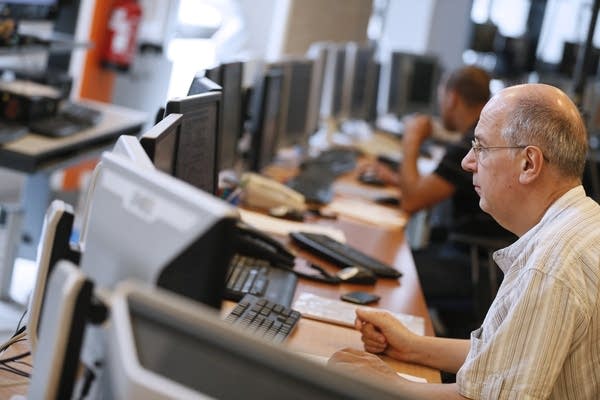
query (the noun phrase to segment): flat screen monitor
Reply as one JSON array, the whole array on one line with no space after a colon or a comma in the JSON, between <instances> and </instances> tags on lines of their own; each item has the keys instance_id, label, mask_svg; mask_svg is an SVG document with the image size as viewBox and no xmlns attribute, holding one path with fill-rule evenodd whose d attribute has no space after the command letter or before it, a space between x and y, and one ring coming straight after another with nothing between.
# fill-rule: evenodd
<instances>
[{"instance_id":1,"label":"flat screen monitor","mask_svg":"<svg viewBox=\"0 0 600 400\"><path fill-rule=\"evenodd\" d=\"M320 128L321 120L321 108L323 96L326 69L327 55L327 42L317 42L310 47L307 53L307 57L313 60L313 68L311 85L309 103L309 107L307 119L307 130L310 135L314 133Z\"/></svg>"},{"instance_id":2,"label":"flat screen monitor","mask_svg":"<svg viewBox=\"0 0 600 400\"><path fill-rule=\"evenodd\" d=\"M346 73L344 77L346 92L344 97L345 105L343 108L347 110L347 116L352 119L363 120L370 120L370 112L377 99L378 76L377 65L374 58L374 47L362 46L352 43L348 45L346 52Z\"/></svg>"},{"instance_id":3,"label":"flat screen monitor","mask_svg":"<svg viewBox=\"0 0 600 400\"><path fill-rule=\"evenodd\" d=\"M278 147L290 147L298 145L302 146L306 144L309 135L307 119L309 115L309 105L312 77L313 61L309 59L299 59L297 60L292 60L281 63L284 69L284 82L282 102L282 111L280 119L280 124L281 134L279 139Z\"/></svg>"},{"instance_id":4,"label":"flat screen monitor","mask_svg":"<svg viewBox=\"0 0 600 400\"><path fill-rule=\"evenodd\" d=\"M73 207L59 199L54 199L48 208L45 215L40 240L38 246L36 261L37 271L33 290L29 299L27 324L26 325L29 345L33 354L35 354L40 333L39 329L42 315L44 311L44 300L47 290L49 278L58 260L68 260L76 264L79 264L79 254L71 245L71 236L74 219L74 212Z\"/></svg>"},{"instance_id":5,"label":"flat screen monitor","mask_svg":"<svg viewBox=\"0 0 600 400\"><path fill-rule=\"evenodd\" d=\"M258 81L255 85L253 93L250 130L251 134L250 169L258 172L272 161L276 154L279 130L278 124L280 117L284 74L283 67L279 66L272 66Z\"/></svg>"},{"instance_id":6,"label":"flat screen monitor","mask_svg":"<svg viewBox=\"0 0 600 400\"><path fill-rule=\"evenodd\" d=\"M182 114L170 114L149 130L142 134L139 139L141 145L151 160L156 168L170 175L175 176L175 164L177 157L177 148L182 117Z\"/></svg>"},{"instance_id":7,"label":"flat screen monitor","mask_svg":"<svg viewBox=\"0 0 600 400\"><path fill-rule=\"evenodd\" d=\"M237 218L237 213L231 206L215 197L188 184L155 169L142 168L129 160L116 154L104 153L101 159L101 169L96 181L90 204L87 233L81 264L82 271L92 279L99 288L111 290L120 280L134 278L150 284L160 286L190 298L218 308L223 294L225 275L232 252L230 242Z\"/></svg>"},{"instance_id":8,"label":"flat screen monitor","mask_svg":"<svg viewBox=\"0 0 600 400\"><path fill-rule=\"evenodd\" d=\"M206 71L206 76L210 79L218 83L222 88L222 106L220 109L220 116L219 120L220 124L219 141L218 164L219 170L233 169L237 160L237 145L242 132L242 92L243 64L239 62L226 63Z\"/></svg>"},{"instance_id":9,"label":"flat screen monitor","mask_svg":"<svg viewBox=\"0 0 600 400\"><path fill-rule=\"evenodd\" d=\"M176 177L196 187L209 193L216 193L218 171L217 158L219 123L219 109L221 105L221 92L208 92L206 93L169 100L166 106L166 115L174 113L183 115L181 124L175 169Z\"/></svg>"},{"instance_id":10,"label":"flat screen monitor","mask_svg":"<svg viewBox=\"0 0 600 400\"><path fill-rule=\"evenodd\" d=\"M223 321L211 310L155 288L144 287L134 282L120 285L112 299L113 308L109 336L108 369L111 374L113 398L166 398L189 399L203 398L234 399L246 398L251 399L407 399L398 389L393 390L384 384L372 382L358 375L351 376L339 372L280 347L259 340Z\"/></svg>"},{"instance_id":11,"label":"flat screen monitor","mask_svg":"<svg viewBox=\"0 0 600 400\"><path fill-rule=\"evenodd\" d=\"M440 76L440 66L437 57L398 52L393 52L392 54L390 83L388 97L388 112L401 117L407 114L418 112L427 113L433 113L435 106L435 97Z\"/></svg>"},{"instance_id":12,"label":"flat screen monitor","mask_svg":"<svg viewBox=\"0 0 600 400\"><path fill-rule=\"evenodd\" d=\"M117 140L112 150L113 154L118 154L132 161L143 168L154 168L154 165L143 147L141 146L138 138L130 135L121 135Z\"/></svg>"},{"instance_id":13,"label":"flat screen monitor","mask_svg":"<svg viewBox=\"0 0 600 400\"><path fill-rule=\"evenodd\" d=\"M331 117L336 118L340 118L344 113L342 108L343 102L344 78L346 67L346 46L339 46L334 49L333 59L332 80L331 112Z\"/></svg>"}]
</instances>

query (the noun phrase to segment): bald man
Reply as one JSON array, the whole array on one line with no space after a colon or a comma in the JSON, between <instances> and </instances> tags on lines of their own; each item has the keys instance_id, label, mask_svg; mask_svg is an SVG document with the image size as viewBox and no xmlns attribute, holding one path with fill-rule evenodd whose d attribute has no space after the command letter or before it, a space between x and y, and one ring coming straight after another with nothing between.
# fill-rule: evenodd
<instances>
[{"instance_id":1,"label":"bald man","mask_svg":"<svg viewBox=\"0 0 600 400\"><path fill-rule=\"evenodd\" d=\"M526 84L503 89L486 104L477 125L471 150L462 161L463 168L472 173L474 188L480 199L478 205L501 225L519 237L516 242L494 254L494 259L505 274L504 281L480 328L472 332L470 340L415 336L388 313L357 311L357 328L361 331L366 352L350 349L339 351L330 360L331 365L351 370L359 367L373 376L394 383L403 394L416 398L473 399L600 399L600 234L600 206L585 194L581 181L588 146L585 127L576 107L564 93L550 85ZM397 359L457 373L457 382L452 384L417 384L401 379L377 357L368 353L384 354Z\"/></svg>"}]
</instances>

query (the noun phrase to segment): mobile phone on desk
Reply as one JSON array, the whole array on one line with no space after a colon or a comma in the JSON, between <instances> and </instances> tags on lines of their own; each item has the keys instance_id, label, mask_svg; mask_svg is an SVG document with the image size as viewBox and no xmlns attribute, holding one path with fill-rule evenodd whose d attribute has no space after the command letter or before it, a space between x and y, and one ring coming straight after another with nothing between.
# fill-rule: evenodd
<instances>
[{"instance_id":1,"label":"mobile phone on desk","mask_svg":"<svg viewBox=\"0 0 600 400\"><path fill-rule=\"evenodd\" d=\"M352 292L341 295L341 300L361 305L365 305L377 302L380 298L380 296L370 293L359 291Z\"/></svg>"}]
</instances>

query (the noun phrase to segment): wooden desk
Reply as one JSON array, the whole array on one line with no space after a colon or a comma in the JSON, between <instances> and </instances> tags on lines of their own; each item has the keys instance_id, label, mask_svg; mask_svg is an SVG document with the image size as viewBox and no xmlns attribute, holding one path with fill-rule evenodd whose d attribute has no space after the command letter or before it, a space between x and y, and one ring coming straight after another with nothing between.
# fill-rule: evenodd
<instances>
[{"instance_id":1,"label":"wooden desk","mask_svg":"<svg viewBox=\"0 0 600 400\"><path fill-rule=\"evenodd\" d=\"M379 279L375 286L370 286L351 284L331 285L315 282L300 278L296 296L303 292L308 292L328 298L338 299L341 294L354 290L371 291L382 297L376 306L393 311L420 316L425 319L425 335L435 335L422 292L412 257L401 230L391 231L347 221L339 221L334 224L345 232L348 243L372 255L376 255L384 261L401 271L403 275L399 280L389 279ZM363 348L359 332L353 329L308 319L301 319L297 328L288 339L287 344L291 350L324 356L329 356L334 352L345 347ZM398 362L384 357L398 371L425 378L430 382L440 382L440 372L423 366ZM320 260L319 265L323 265L333 272L338 269ZM299 251L305 258L317 260L304 252Z\"/></svg>"},{"instance_id":2,"label":"wooden desk","mask_svg":"<svg viewBox=\"0 0 600 400\"><path fill-rule=\"evenodd\" d=\"M1 370L0 371L0 399L4 399L9 400L12 395L26 395L28 384L29 379ZM10 347L6 352L2 353L2 358L13 356L29 351L29 348L27 342L19 342ZM30 372L31 368L27 366L18 364L12 364L24 371ZM31 364L31 357L26 357L23 361ZM18 383L14 385L11 383ZM11 386L4 386L8 384Z\"/></svg>"}]
</instances>

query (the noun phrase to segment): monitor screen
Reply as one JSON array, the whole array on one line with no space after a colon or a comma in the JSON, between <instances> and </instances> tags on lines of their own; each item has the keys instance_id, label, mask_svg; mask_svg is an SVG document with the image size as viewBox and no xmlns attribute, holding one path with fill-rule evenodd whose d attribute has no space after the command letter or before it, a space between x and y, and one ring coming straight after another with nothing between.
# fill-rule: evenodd
<instances>
[{"instance_id":1,"label":"monitor screen","mask_svg":"<svg viewBox=\"0 0 600 400\"><path fill-rule=\"evenodd\" d=\"M160 286L190 298L218 308L221 304L225 275L232 252L230 241L238 214L231 206L209 194L153 168L145 169L116 154L104 153L101 160L101 167L90 202L85 247L81 260L82 270L101 288L110 290L123 279L134 278L149 284Z\"/></svg>"},{"instance_id":2,"label":"monitor screen","mask_svg":"<svg viewBox=\"0 0 600 400\"><path fill-rule=\"evenodd\" d=\"M242 132L242 89L243 65L240 61L231 63L223 64L217 70L214 68L206 72L206 76L218 83L222 86L222 105L220 115L220 124L219 145L218 162L219 170L232 169L235 165L237 158L237 145Z\"/></svg>"},{"instance_id":3,"label":"monitor screen","mask_svg":"<svg viewBox=\"0 0 600 400\"><path fill-rule=\"evenodd\" d=\"M218 132L219 126L218 118L221 99L221 92L210 92L171 100L166 105L166 115L174 113L183 114L180 131L175 170L176 177L200 189L210 193L216 193L217 178L218 174L217 167Z\"/></svg>"},{"instance_id":4,"label":"monitor screen","mask_svg":"<svg viewBox=\"0 0 600 400\"><path fill-rule=\"evenodd\" d=\"M320 128L321 120L321 107L323 95L325 77L327 54L327 47L323 42L319 42L312 45L307 54L308 57L313 60L313 68L308 111L307 122L307 130L309 135L313 134Z\"/></svg>"},{"instance_id":5,"label":"monitor screen","mask_svg":"<svg viewBox=\"0 0 600 400\"><path fill-rule=\"evenodd\" d=\"M147 288L133 283L119 287L113 299L113 319L110 330L109 345L109 368L114 384L112 394L115 398L161 398L166 394L173 398L194 398L200 396L222 399L237 399L241 398L258 399L401 399L406 398L396 387L395 391L383 384L371 382L363 377L344 374L279 347L261 341L220 320L215 313L199 304L194 304L160 290Z\"/></svg>"},{"instance_id":6,"label":"monitor screen","mask_svg":"<svg viewBox=\"0 0 600 400\"><path fill-rule=\"evenodd\" d=\"M346 50L345 46L340 46L335 49L333 57L334 57L334 63L332 79L332 91L331 116L338 119L342 113L343 114L342 110L344 77L346 68L345 64L346 60Z\"/></svg>"},{"instance_id":7,"label":"monitor screen","mask_svg":"<svg viewBox=\"0 0 600 400\"><path fill-rule=\"evenodd\" d=\"M140 143L152 161L156 168L170 175L175 175L175 162L177 158L177 149L178 139L182 115L180 114L170 114L140 137Z\"/></svg>"},{"instance_id":8,"label":"monitor screen","mask_svg":"<svg viewBox=\"0 0 600 400\"><path fill-rule=\"evenodd\" d=\"M142 168L154 168L152 161L145 150L141 145L137 137L129 135L121 135L117 140L112 150L113 154L118 154L132 161Z\"/></svg>"},{"instance_id":9,"label":"monitor screen","mask_svg":"<svg viewBox=\"0 0 600 400\"><path fill-rule=\"evenodd\" d=\"M278 146L283 147L288 147L298 145L305 145L308 139L308 127L307 120L308 116L313 64L313 60L303 59L301 60L295 60L283 63L284 69L284 87L282 103L283 108L281 118L282 134Z\"/></svg>"},{"instance_id":10,"label":"monitor screen","mask_svg":"<svg viewBox=\"0 0 600 400\"><path fill-rule=\"evenodd\" d=\"M251 129L252 140L250 162L250 169L254 171L259 171L271 162L276 154L279 130L278 120L279 121L281 109L281 101L283 85L283 67L279 66L272 66L259 81L255 86L253 94L253 109L251 119Z\"/></svg>"},{"instance_id":11,"label":"monitor screen","mask_svg":"<svg viewBox=\"0 0 600 400\"><path fill-rule=\"evenodd\" d=\"M374 58L374 48L361 46L357 46L352 51L353 55L351 59L348 59L353 65L348 97L349 104L348 107L348 116L353 119L365 120L369 120L369 112L377 99L375 95L378 83L377 78L376 64ZM351 50L348 47L347 51Z\"/></svg>"},{"instance_id":12,"label":"monitor screen","mask_svg":"<svg viewBox=\"0 0 600 400\"><path fill-rule=\"evenodd\" d=\"M435 97L440 75L440 66L436 57L432 56L414 54L398 52L392 54L391 72L388 99L388 112L392 113L400 117L414 112L431 113L435 110Z\"/></svg>"}]
</instances>

